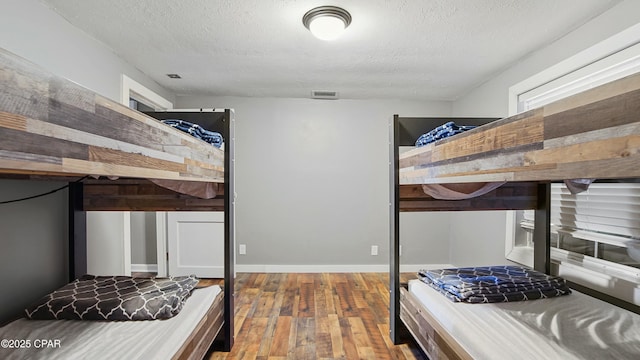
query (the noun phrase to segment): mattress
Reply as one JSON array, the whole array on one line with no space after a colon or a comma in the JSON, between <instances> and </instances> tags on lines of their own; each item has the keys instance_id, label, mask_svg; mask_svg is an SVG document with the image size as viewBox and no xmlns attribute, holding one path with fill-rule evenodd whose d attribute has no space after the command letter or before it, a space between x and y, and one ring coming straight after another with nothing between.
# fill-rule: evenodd
<instances>
[{"instance_id":1,"label":"mattress","mask_svg":"<svg viewBox=\"0 0 640 360\"><path fill-rule=\"evenodd\" d=\"M0 359L45 359L50 360L61 359L167 359L177 352L206 313L217 296L221 296L222 290L220 286L216 285L210 287L195 289L178 315L166 320L140 321L88 321L66 320L36 320L20 319L10 323L0 329L1 344ZM14 348L20 344L24 348ZM14 345L10 349L8 345Z\"/></svg>"},{"instance_id":2,"label":"mattress","mask_svg":"<svg viewBox=\"0 0 640 360\"><path fill-rule=\"evenodd\" d=\"M634 359L640 359L640 315L623 309L576 291L570 295L561 297L519 302L480 304L454 303L427 285L418 280L411 280L408 286L410 291L429 311L465 350L475 359Z\"/></svg>"}]
</instances>

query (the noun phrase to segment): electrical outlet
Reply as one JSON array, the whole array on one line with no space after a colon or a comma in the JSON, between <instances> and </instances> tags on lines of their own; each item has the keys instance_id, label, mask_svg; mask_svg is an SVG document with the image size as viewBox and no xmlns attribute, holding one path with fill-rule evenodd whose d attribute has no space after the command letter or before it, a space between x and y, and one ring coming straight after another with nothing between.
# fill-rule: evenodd
<instances>
[{"instance_id":1,"label":"electrical outlet","mask_svg":"<svg viewBox=\"0 0 640 360\"><path fill-rule=\"evenodd\" d=\"M402 256L402 245L399 245L399 256Z\"/></svg>"},{"instance_id":2,"label":"electrical outlet","mask_svg":"<svg viewBox=\"0 0 640 360\"><path fill-rule=\"evenodd\" d=\"M246 255L246 245L244 244L239 244L239 254L242 255Z\"/></svg>"},{"instance_id":3,"label":"electrical outlet","mask_svg":"<svg viewBox=\"0 0 640 360\"><path fill-rule=\"evenodd\" d=\"M378 255L378 246L376 245L372 245L371 248L371 255L376 256Z\"/></svg>"}]
</instances>

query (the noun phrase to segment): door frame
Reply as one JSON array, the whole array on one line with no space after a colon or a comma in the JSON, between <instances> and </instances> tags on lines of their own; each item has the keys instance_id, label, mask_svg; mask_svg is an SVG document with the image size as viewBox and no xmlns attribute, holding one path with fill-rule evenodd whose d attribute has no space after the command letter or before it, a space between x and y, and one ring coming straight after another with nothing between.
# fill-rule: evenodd
<instances>
[{"instance_id":1,"label":"door frame","mask_svg":"<svg viewBox=\"0 0 640 360\"><path fill-rule=\"evenodd\" d=\"M164 110L173 109L173 103L163 97L150 89L122 73L121 80L122 87L120 102L124 105L130 107L130 99L133 99L157 110ZM157 233L156 240L156 245L157 249L156 253L158 270L156 276L167 276L167 261L166 212L156 212L156 229ZM131 268L131 243L130 228L123 231L129 232L129 236L125 236L124 241L124 248L129 249L128 256L125 256L125 267Z\"/></svg>"}]
</instances>

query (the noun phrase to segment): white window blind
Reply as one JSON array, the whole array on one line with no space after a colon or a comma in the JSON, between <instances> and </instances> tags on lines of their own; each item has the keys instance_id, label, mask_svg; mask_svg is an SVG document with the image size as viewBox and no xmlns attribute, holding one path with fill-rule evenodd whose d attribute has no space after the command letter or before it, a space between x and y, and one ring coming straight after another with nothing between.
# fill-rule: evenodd
<instances>
[{"instance_id":1,"label":"white window blind","mask_svg":"<svg viewBox=\"0 0 640 360\"><path fill-rule=\"evenodd\" d=\"M552 247L631 267L640 268L640 183L595 183L590 185L587 191L577 194L573 194L562 184L552 184L551 197L551 219L553 238ZM520 225L527 230L533 229L533 211L525 211Z\"/></svg>"}]
</instances>

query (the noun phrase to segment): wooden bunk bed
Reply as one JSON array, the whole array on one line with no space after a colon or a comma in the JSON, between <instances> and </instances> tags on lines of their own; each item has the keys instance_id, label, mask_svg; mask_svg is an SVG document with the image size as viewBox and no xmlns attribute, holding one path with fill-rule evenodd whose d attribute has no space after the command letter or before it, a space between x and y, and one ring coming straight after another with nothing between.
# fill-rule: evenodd
<instances>
[{"instance_id":1,"label":"wooden bunk bed","mask_svg":"<svg viewBox=\"0 0 640 360\"><path fill-rule=\"evenodd\" d=\"M396 115L390 123L390 232L390 335L393 343L399 343L408 331L431 359L444 359L474 358L467 344L462 344L438 314L446 310L446 306L431 310L422 305L400 282L400 211L535 210L534 251L534 269L549 274L551 265L550 256L550 228L549 207L550 183L571 179L623 179L640 178L640 73L598 87L531 111L495 121L443 140L401 153L400 146L412 145L419 133L409 140L404 139L408 128L423 126L425 131L440 125L432 118L403 118ZM425 193L424 188L433 184L447 187L463 194L472 192L487 184L505 183L484 195L462 200L435 199ZM615 303L638 312L638 305ZM601 295L594 292L589 295Z\"/></svg>"},{"instance_id":2,"label":"wooden bunk bed","mask_svg":"<svg viewBox=\"0 0 640 360\"><path fill-rule=\"evenodd\" d=\"M177 352L170 357L195 359L204 357L216 338L224 341L224 351L231 351L234 335L234 264L234 119L232 110L215 111L215 117L225 141L223 150L162 123L151 117L110 100L63 78L54 75L15 55L0 48L0 178L50 180L69 182L69 280L75 279L87 273L86 240L86 211L224 211L224 284L198 319L192 325ZM194 189L204 188L215 197L199 198L188 194ZM167 189L188 186L187 194ZM141 328L133 333L145 332Z\"/></svg>"}]
</instances>

